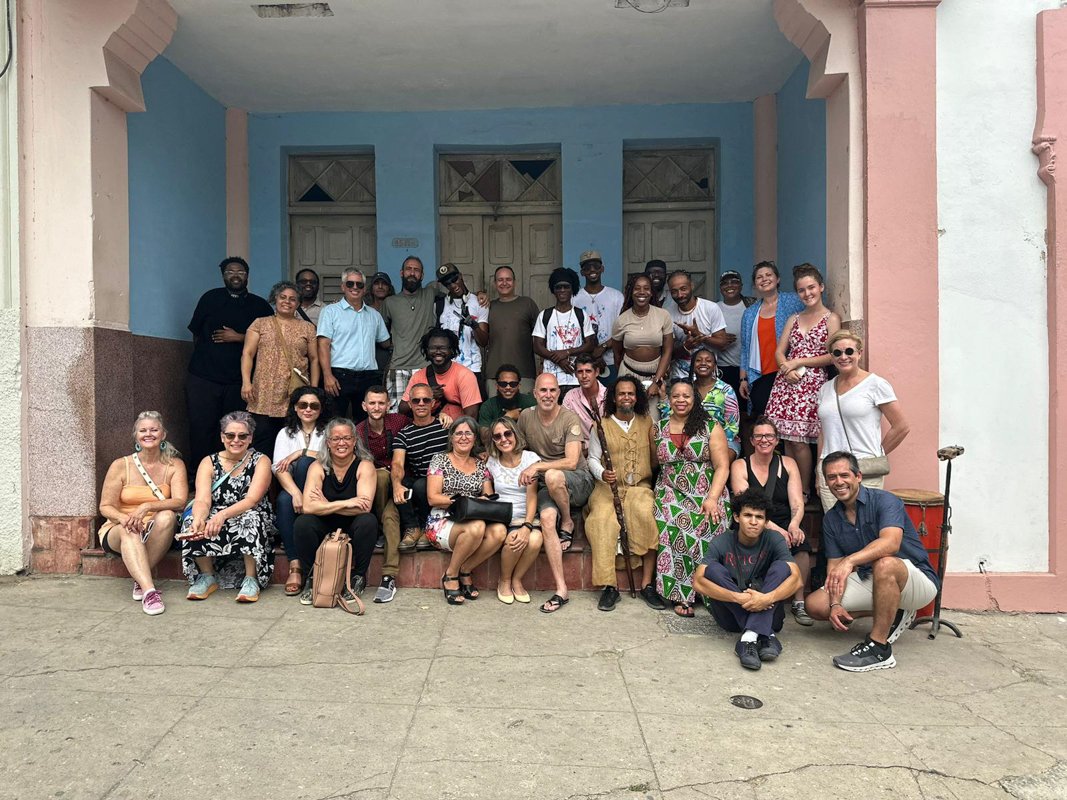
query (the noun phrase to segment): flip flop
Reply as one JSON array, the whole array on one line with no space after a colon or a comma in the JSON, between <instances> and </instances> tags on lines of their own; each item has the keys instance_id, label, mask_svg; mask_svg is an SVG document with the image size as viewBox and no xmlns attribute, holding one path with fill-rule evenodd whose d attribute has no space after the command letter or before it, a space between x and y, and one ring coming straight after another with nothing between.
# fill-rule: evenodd
<instances>
[{"instance_id":1,"label":"flip flop","mask_svg":"<svg viewBox=\"0 0 1067 800\"><path fill-rule=\"evenodd\" d=\"M674 606L674 613L681 617L690 618L694 617L694 612L692 606L686 603L676 603Z\"/></svg>"},{"instance_id":2,"label":"flip flop","mask_svg":"<svg viewBox=\"0 0 1067 800\"><path fill-rule=\"evenodd\" d=\"M540 611L544 613L553 613L557 611L569 602L569 598L564 598L554 593L544 604L540 606Z\"/></svg>"},{"instance_id":3,"label":"flip flop","mask_svg":"<svg viewBox=\"0 0 1067 800\"><path fill-rule=\"evenodd\" d=\"M574 535L574 529L569 530L563 529L561 526L557 534L560 541L562 553L568 552L573 541Z\"/></svg>"}]
</instances>

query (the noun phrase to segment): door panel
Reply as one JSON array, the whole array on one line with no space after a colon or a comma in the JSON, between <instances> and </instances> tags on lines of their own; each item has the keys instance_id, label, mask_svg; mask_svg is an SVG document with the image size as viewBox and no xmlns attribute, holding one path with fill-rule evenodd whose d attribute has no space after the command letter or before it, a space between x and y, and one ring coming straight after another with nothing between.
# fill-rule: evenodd
<instances>
[{"instance_id":1,"label":"door panel","mask_svg":"<svg viewBox=\"0 0 1067 800\"><path fill-rule=\"evenodd\" d=\"M294 277L299 270L310 267L320 274L320 299L325 303L334 302L341 298L340 277L343 269L354 266L362 270L368 278L376 271L376 217L372 215L290 215L290 278Z\"/></svg>"},{"instance_id":2,"label":"door panel","mask_svg":"<svg viewBox=\"0 0 1067 800\"><path fill-rule=\"evenodd\" d=\"M482 287L482 277L484 269L483 220L480 215L460 216L442 215L441 264L449 262L456 264L463 276L466 287L471 291L479 291ZM433 279L434 270L431 268L427 270L427 282Z\"/></svg>"},{"instance_id":3,"label":"door panel","mask_svg":"<svg viewBox=\"0 0 1067 800\"><path fill-rule=\"evenodd\" d=\"M502 216L497 218L489 217L483 218L484 225L486 248L483 284L487 289L492 289L495 270L501 266L511 266L517 275L521 275L522 260L521 218L517 216ZM521 287L521 282L517 285Z\"/></svg>"},{"instance_id":4,"label":"door panel","mask_svg":"<svg viewBox=\"0 0 1067 800\"><path fill-rule=\"evenodd\" d=\"M692 274L696 294L715 300L712 288L717 285L715 278L713 227L711 222L714 212L709 210L660 211L623 211L624 235L624 262L628 279L632 275L642 272L647 261L657 258L667 262L668 272L683 268Z\"/></svg>"},{"instance_id":5,"label":"door panel","mask_svg":"<svg viewBox=\"0 0 1067 800\"><path fill-rule=\"evenodd\" d=\"M521 218L525 250L520 283L522 293L533 298L540 309L554 304L554 299L548 287L548 280L552 271L562 264L562 255L561 216L556 214L545 214L541 215L525 215Z\"/></svg>"}]
</instances>

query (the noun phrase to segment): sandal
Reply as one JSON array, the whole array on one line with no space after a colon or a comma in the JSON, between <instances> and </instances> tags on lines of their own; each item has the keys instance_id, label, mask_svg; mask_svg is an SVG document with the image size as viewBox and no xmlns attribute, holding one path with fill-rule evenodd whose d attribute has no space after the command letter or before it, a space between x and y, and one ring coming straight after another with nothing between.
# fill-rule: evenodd
<instances>
[{"instance_id":1,"label":"sandal","mask_svg":"<svg viewBox=\"0 0 1067 800\"><path fill-rule=\"evenodd\" d=\"M441 578L442 589L447 603L451 605L462 605L464 602L464 597L461 589L449 589L444 585L448 582L453 581L459 582L459 576L450 576L446 574Z\"/></svg>"},{"instance_id":2,"label":"sandal","mask_svg":"<svg viewBox=\"0 0 1067 800\"><path fill-rule=\"evenodd\" d=\"M574 536L574 529L568 530L561 528L558 531L558 537L560 541L561 551L565 553L570 549Z\"/></svg>"},{"instance_id":3,"label":"sandal","mask_svg":"<svg viewBox=\"0 0 1067 800\"><path fill-rule=\"evenodd\" d=\"M472 573L459 571L459 577L461 584L461 592L466 599L475 600L480 596L479 590L474 585L472 580L468 583L463 583L461 579L465 578L472 579Z\"/></svg>"},{"instance_id":4,"label":"sandal","mask_svg":"<svg viewBox=\"0 0 1067 800\"><path fill-rule=\"evenodd\" d=\"M301 565L289 564L289 573L285 582L284 593L287 596L294 596L300 594L304 584L304 573Z\"/></svg>"},{"instance_id":5,"label":"sandal","mask_svg":"<svg viewBox=\"0 0 1067 800\"><path fill-rule=\"evenodd\" d=\"M544 613L553 613L557 611L569 602L569 598L564 598L557 594L555 594L540 607L540 611Z\"/></svg>"},{"instance_id":6,"label":"sandal","mask_svg":"<svg viewBox=\"0 0 1067 800\"><path fill-rule=\"evenodd\" d=\"M694 613L692 605L685 603L676 603L674 606L674 613L681 617L690 618L694 617Z\"/></svg>"}]
</instances>

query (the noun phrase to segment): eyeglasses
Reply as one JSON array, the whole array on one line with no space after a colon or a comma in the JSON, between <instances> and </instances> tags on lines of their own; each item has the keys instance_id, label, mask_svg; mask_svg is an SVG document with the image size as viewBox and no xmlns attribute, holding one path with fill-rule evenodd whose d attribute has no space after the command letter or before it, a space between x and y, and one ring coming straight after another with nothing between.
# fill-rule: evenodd
<instances>
[{"instance_id":1,"label":"eyeglasses","mask_svg":"<svg viewBox=\"0 0 1067 800\"><path fill-rule=\"evenodd\" d=\"M498 387L505 388L516 388L520 385L520 381L502 381L498 380L497 383Z\"/></svg>"},{"instance_id":2,"label":"eyeglasses","mask_svg":"<svg viewBox=\"0 0 1067 800\"><path fill-rule=\"evenodd\" d=\"M228 441L238 440L239 441L246 441L251 438L252 434L247 432L243 433L225 432L221 435Z\"/></svg>"},{"instance_id":3,"label":"eyeglasses","mask_svg":"<svg viewBox=\"0 0 1067 800\"><path fill-rule=\"evenodd\" d=\"M224 275L230 275L247 274L247 270L237 267L239 268L228 268L222 271Z\"/></svg>"},{"instance_id":4,"label":"eyeglasses","mask_svg":"<svg viewBox=\"0 0 1067 800\"><path fill-rule=\"evenodd\" d=\"M835 358L844 355L850 356L854 355L857 351L853 347L848 347L843 349L834 349L830 352Z\"/></svg>"},{"instance_id":5,"label":"eyeglasses","mask_svg":"<svg viewBox=\"0 0 1067 800\"><path fill-rule=\"evenodd\" d=\"M349 289L363 289L365 286L365 282L359 281L350 280L344 282L344 286Z\"/></svg>"},{"instance_id":6,"label":"eyeglasses","mask_svg":"<svg viewBox=\"0 0 1067 800\"><path fill-rule=\"evenodd\" d=\"M320 410L321 406L319 402L309 402L301 401L296 404L296 408L299 410Z\"/></svg>"},{"instance_id":7,"label":"eyeglasses","mask_svg":"<svg viewBox=\"0 0 1067 800\"><path fill-rule=\"evenodd\" d=\"M431 397L429 398L421 397L411 397L408 404L413 405L432 404L435 400Z\"/></svg>"},{"instance_id":8,"label":"eyeglasses","mask_svg":"<svg viewBox=\"0 0 1067 800\"><path fill-rule=\"evenodd\" d=\"M777 435L773 433L767 433L763 434L752 434L751 439L754 441L758 441L763 440L767 441L776 439Z\"/></svg>"},{"instance_id":9,"label":"eyeglasses","mask_svg":"<svg viewBox=\"0 0 1067 800\"><path fill-rule=\"evenodd\" d=\"M332 436L327 440L333 444L350 443L354 442L354 436Z\"/></svg>"},{"instance_id":10,"label":"eyeglasses","mask_svg":"<svg viewBox=\"0 0 1067 800\"><path fill-rule=\"evenodd\" d=\"M493 433L492 436L493 441L500 442L510 439L514 438L514 433L509 430L503 430L505 431Z\"/></svg>"},{"instance_id":11,"label":"eyeglasses","mask_svg":"<svg viewBox=\"0 0 1067 800\"><path fill-rule=\"evenodd\" d=\"M457 431L452 434L453 438L471 438L475 435L470 431Z\"/></svg>"}]
</instances>

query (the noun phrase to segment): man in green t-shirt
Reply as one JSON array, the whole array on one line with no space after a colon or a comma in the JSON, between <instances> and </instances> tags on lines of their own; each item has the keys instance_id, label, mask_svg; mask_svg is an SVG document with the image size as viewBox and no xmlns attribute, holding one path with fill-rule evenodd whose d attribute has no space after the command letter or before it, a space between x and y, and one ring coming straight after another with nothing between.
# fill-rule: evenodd
<instances>
[{"instance_id":1,"label":"man in green t-shirt","mask_svg":"<svg viewBox=\"0 0 1067 800\"><path fill-rule=\"evenodd\" d=\"M496 394L481 404L478 419L478 423L484 434L483 438L488 435L488 429L499 417L506 416L517 421L520 413L523 409L535 406L536 402L533 395L520 392L522 377L517 367L511 364L503 364L497 369L495 377Z\"/></svg>"},{"instance_id":2,"label":"man in green t-shirt","mask_svg":"<svg viewBox=\"0 0 1067 800\"><path fill-rule=\"evenodd\" d=\"M390 330L392 343L392 354L386 374L386 386L390 399L390 412L397 413L402 396L414 372L427 366L427 362L420 348L421 339L428 330L437 325L436 297L444 291L436 281L423 288L422 283L424 272L422 260L416 256L408 256L403 262L400 275L402 286L401 292L386 298L381 310L382 316Z\"/></svg>"}]
</instances>

